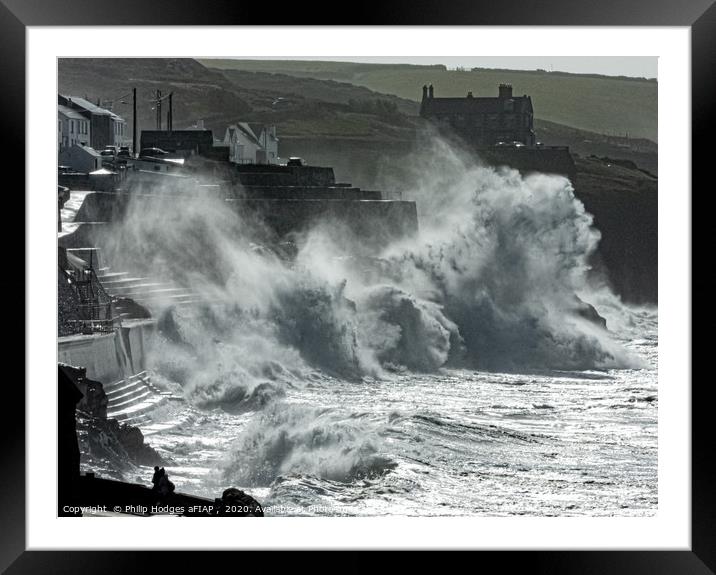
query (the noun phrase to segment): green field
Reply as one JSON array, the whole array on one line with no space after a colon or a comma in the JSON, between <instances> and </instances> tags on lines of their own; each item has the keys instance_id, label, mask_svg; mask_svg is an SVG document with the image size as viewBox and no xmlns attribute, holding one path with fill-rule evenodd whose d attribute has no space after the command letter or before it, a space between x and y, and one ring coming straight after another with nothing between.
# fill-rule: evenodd
<instances>
[{"instance_id":1,"label":"green field","mask_svg":"<svg viewBox=\"0 0 716 575\"><path fill-rule=\"evenodd\" d=\"M206 66L214 68L265 72L350 83L378 92L416 101L420 100L422 84L433 83L436 96L465 96L469 90L476 96L496 96L498 84L505 82L512 83L515 95L527 94L532 97L536 118L602 134L646 138L657 142L657 82L653 80L561 73L557 72L480 69L472 71L448 70L441 66L426 66L395 64L366 64L335 62L307 61L235 60L198 60Z\"/></svg>"}]
</instances>

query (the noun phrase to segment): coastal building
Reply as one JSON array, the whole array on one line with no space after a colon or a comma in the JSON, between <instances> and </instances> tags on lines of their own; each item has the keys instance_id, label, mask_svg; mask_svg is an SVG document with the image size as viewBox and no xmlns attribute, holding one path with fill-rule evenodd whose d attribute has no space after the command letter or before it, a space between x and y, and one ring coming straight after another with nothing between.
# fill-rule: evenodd
<instances>
[{"instance_id":1,"label":"coastal building","mask_svg":"<svg viewBox=\"0 0 716 575\"><path fill-rule=\"evenodd\" d=\"M497 97L475 97L470 91L465 98L445 97L435 97L433 85L423 87L420 116L449 127L469 143L477 147L486 147L498 145L514 145L518 143L522 145L532 147L536 144L533 126L533 108L530 95L514 96L512 86L508 84L500 84Z\"/></svg>"},{"instance_id":2,"label":"coastal building","mask_svg":"<svg viewBox=\"0 0 716 575\"><path fill-rule=\"evenodd\" d=\"M209 160L215 160L221 162L227 162L229 153L228 146L214 139L212 130L194 126L183 130L142 130L140 140L140 149L157 148L182 158L193 157L194 162L199 157Z\"/></svg>"},{"instance_id":3,"label":"coastal building","mask_svg":"<svg viewBox=\"0 0 716 575\"><path fill-rule=\"evenodd\" d=\"M58 106L71 110L80 115L89 123L88 132L84 135L88 141L85 145L89 145L96 150L101 150L108 146L120 147L127 144L127 122L121 117L106 109L94 104L83 98L58 94Z\"/></svg>"},{"instance_id":4,"label":"coastal building","mask_svg":"<svg viewBox=\"0 0 716 575\"><path fill-rule=\"evenodd\" d=\"M213 134L211 130L194 128L183 130L142 130L140 140L140 149L151 148L159 148L168 152L182 156L188 156L196 154L204 155L213 148L214 144Z\"/></svg>"},{"instance_id":5,"label":"coastal building","mask_svg":"<svg viewBox=\"0 0 716 575\"><path fill-rule=\"evenodd\" d=\"M89 146L82 145L75 143L74 145L62 148L58 155L59 165L70 167L73 171L88 174L102 168L102 157L96 150Z\"/></svg>"},{"instance_id":6,"label":"coastal building","mask_svg":"<svg viewBox=\"0 0 716 575\"><path fill-rule=\"evenodd\" d=\"M224 144L229 146L229 158L231 162L238 164L277 164L279 160L278 151L278 140L275 126L271 126L255 123L239 122L228 127L225 133Z\"/></svg>"},{"instance_id":7,"label":"coastal building","mask_svg":"<svg viewBox=\"0 0 716 575\"><path fill-rule=\"evenodd\" d=\"M90 145L91 137L91 131L90 120L77 111L64 105L58 104L58 152L63 149L77 145L86 146Z\"/></svg>"}]
</instances>

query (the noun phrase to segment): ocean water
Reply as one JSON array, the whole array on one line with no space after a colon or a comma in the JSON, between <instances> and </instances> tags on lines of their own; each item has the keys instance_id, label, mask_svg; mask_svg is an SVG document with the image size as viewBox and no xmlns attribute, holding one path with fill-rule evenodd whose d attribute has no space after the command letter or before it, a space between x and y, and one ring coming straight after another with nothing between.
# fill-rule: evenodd
<instances>
[{"instance_id":1,"label":"ocean water","mask_svg":"<svg viewBox=\"0 0 716 575\"><path fill-rule=\"evenodd\" d=\"M347 381L313 372L287 390L285 396L261 409L232 414L219 407L209 410L174 404L155 414L157 424L148 426L147 441L173 463L166 468L179 490L216 498L229 484L244 489L262 502L268 515L356 515L455 516L459 515L594 516L649 516L657 511L657 326L655 310L631 310L634 327L622 344L647 362L642 369L624 369L506 373L446 369L430 374L401 373L382 379Z\"/></svg>"},{"instance_id":2,"label":"ocean water","mask_svg":"<svg viewBox=\"0 0 716 575\"><path fill-rule=\"evenodd\" d=\"M256 224L215 198L162 196L156 203L131 205L103 249L112 268L160 278L196 295L190 304L155 301L151 311L157 319L157 335L146 355L155 382L185 399L160 406L143 427L147 441L171 462L165 468L179 491L215 498L228 486L242 488L263 503L267 515L651 515L657 511L657 309L626 306L589 266L601 236L566 178L538 174L522 178L518 172L481 167L444 144L418 163L406 197L417 200L420 230L413 236L369 252L363 242L328 222L292 238L294 257L257 240ZM149 468L125 471L126 480L152 477Z\"/></svg>"}]
</instances>

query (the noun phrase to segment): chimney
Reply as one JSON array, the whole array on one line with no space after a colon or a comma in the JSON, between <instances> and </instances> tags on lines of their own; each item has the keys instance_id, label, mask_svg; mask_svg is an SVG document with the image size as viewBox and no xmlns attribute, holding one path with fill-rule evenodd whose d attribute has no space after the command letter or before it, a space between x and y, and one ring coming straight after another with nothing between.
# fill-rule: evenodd
<instances>
[{"instance_id":1,"label":"chimney","mask_svg":"<svg viewBox=\"0 0 716 575\"><path fill-rule=\"evenodd\" d=\"M499 98L503 99L507 99L512 98L512 85L510 84L503 83L499 85Z\"/></svg>"},{"instance_id":2,"label":"chimney","mask_svg":"<svg viewBox=\"0 0 716 575\"><path fill-rule=\"evenodd\" d=\"M422 90L422 98L424 101L427 97L428 89L427 85L423 85Z\"/></svg>"},{"instance_id":3,"label":"chimney","mask_svg":"<svg viewBox=\"0 0 716 575\"><path fill-rule=\"evenodd\" d=\"M469 99L473 98L473 93L472 91L468 91L467 96L468 100Z\"/></svg>"},{"instance_id":4,"label":"chimney","mask_svg":"<svg viewBox=\"0 0 716 575\"><path fill-rule=\"evenodd\" d=\"M433 86L431 83L428 88L428 98L432 99L434 97L434 93Z\"/></svg>"}]
</instances>

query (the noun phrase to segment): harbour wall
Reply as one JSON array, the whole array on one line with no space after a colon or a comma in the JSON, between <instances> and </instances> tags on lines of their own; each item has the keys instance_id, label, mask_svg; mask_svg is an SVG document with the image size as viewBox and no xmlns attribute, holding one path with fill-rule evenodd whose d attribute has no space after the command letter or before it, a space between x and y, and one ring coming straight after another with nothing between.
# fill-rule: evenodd
<instances>
[{"instance_id":1,"label":"harbour wall","mask_svg":"<svg viewBox=\"0 0 716 575\"><path fill-rule=\"evenodd\" d=\"M252 186L237 190L237 195L246 193L245 197L237 197L225 199L228 206L241 214L250 214L262 220L268 230L280 238L294 232L301 232L324 221L335 223L351 231L363 240L368 247L415 234L419 228L415 201L381 200L380 192L360 190L352 187L310 187L292 186L287 188L275 187L262 193L252 193ZM94 192L87 195L77 213L74 232L62 235L59 240L61 247L74 248L103 244L102 235L112 232L102 222L121 222L126 213L130 202L147 202L143 211L153 210L151 203L165 201L160 196L122 193Z\"/></svg>"},{"instance_id":2,"label":"harbour wall","mask_svg":"<svg viewBox=\"0 0 716 575\"><path fill-rule=\"evenodd\" d=\"M154 320L130 320L123 322L123 326L109 333L102 333L87 335L72 335L58 338L58 362L86 368L87 378L109 384L146 370L146 354L155 326Z\"/></svg>"},{"instance_id":3,"label":"harbour wall","mask_svg":"<svg viewBox=\"0 0 716 575\"><path fill-rule=\"evenodd\" d=\"M284 200L268 199L233 199L226 202L242 213L255 212L277 236L282 237L294 232L302 232L322 223L339 226L351 232L367 247L378 248L389 241L414 235L418 230L418 216L415 202L394 200L332 200L304 199L300 200L288 199Z\"/></svg>"}]
</instances>

